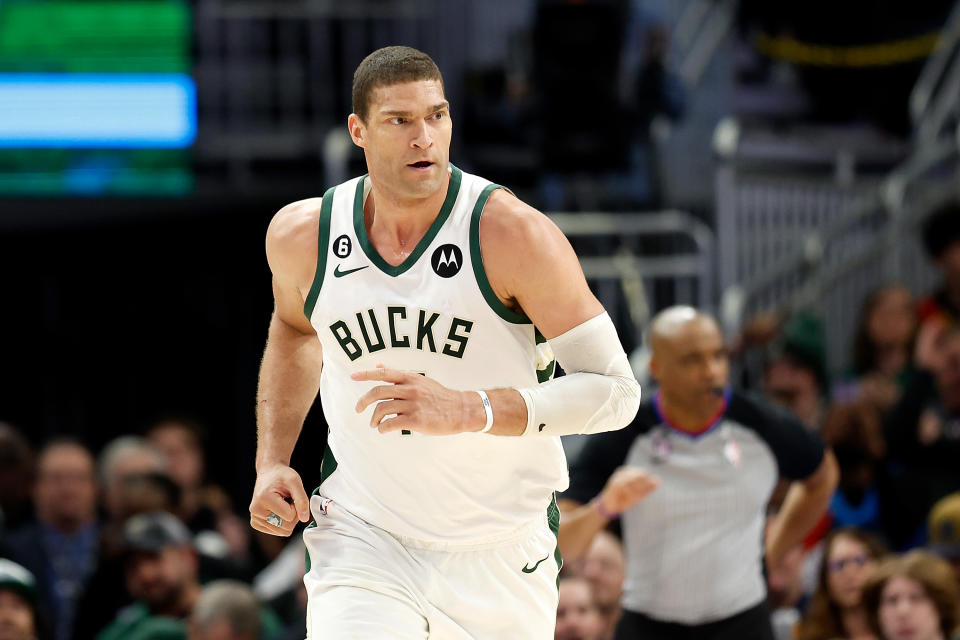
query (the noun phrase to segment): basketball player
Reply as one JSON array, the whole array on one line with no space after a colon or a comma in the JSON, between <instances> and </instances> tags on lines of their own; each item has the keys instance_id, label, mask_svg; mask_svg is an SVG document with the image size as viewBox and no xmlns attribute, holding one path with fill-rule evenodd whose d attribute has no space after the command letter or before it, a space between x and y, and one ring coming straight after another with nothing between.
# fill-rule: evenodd
<instances>
[{"instance_id":1,"label":"basketball player","mask_svg":"<svg viewBox=\"0 0 960 640\"><path fill-rule=\"evenodd\" d=\"M297 521L315 520L303 535L307 550L308 638L551 639L557 606L557 532L559 515L553 494L569 482L558 435L613 430L627 425L638 411L640 391L609 317L587 287L576 256L560 231L547 218L505 190L448 163L452 121L439 70L427 55L407 47L387 47L370 54L355 71L349 134L364 152L369 173L328 190L324 196L282 208L270 225L266 242L276 304L261 369L258 397L257 480L250 508L252 527L276 535L289 535ZM308 501L299 476L289 465L297 436L318 389L330 429L319 487ZM553 353L568 375L552 381Z\"/></svg>"}]
</instances>

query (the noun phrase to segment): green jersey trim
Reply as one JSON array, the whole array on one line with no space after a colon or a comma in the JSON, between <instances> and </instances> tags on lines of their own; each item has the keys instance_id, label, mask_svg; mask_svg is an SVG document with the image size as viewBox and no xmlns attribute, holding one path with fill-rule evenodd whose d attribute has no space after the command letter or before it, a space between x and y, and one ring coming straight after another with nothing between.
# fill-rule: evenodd
<instances>
[{"instance_id":1,"label":"green jersey trim","mask_svg":"<svg viewBox=\"0 0 960 640\"><path fill-rule=\"evenodd\" d=\"M559 539L560 512L556 500L555 493L547 509L548 526L557 539L557 544L554 553L554 557L558 568L557 587L559 590L559 571L562 569L563 563L562 555L559 546Z\"/></svg>"},{"instance_id":2,"label":"green jersey trim","mask_svg":"<svg viewBox=\"0 0 960 640\"><path fill-rule=\"evenodd\" d=\"M337 469L338 463L328 443L325 449L321 462L321 484ZM307 573L311 568L311 561L309 551L305 550L305 567ZM312 520L305 529L315 528L317 524L316 520ZM317 486L312 492L311 497L319 494L320 486ZM329 437L329 428L328 430L328 439Z\"/></svg>"},{"instance_id":3,"label":"green jersey trim","mask_svg":"<svg viewBox=\"0 0 960 640\"><path fill-rule=\"evenodd\" d=\"M470 243L471 259L476 281L484 298L493 311L506 321L515 324L531 324L530 318L512 310L501 301L493 290L489 282L484 268L480 245L479 232L479 225L483 209L492 191L505 187L495 184L489 184L480 194L472 212L470 226Z\"/></svg>"},{"instance_id":4,"label":"green jersey trim","mask_svg":"<svg viewBox=\"0 0 960 640\"><path fill-rule=\"evenodd\" d=\"M358 182L355 193L354 208L354 228L357 239L364 252L374 265L387 275L395 277L404 273L413 266L431 243L449 216L456 201L462 178L462 173L458 168L451 164L451 173L446 196L439 213L434 221L413 251L400 265L394 266L385 261L373 246L368 236L364 220L363 199L365 182L369 174L364 175Z\"/></svg>"},{"instance_id":5,"label":"green jersey trim","mask_svg":"<svg viewBox=\"0 0 960 640\"><path fill-rule=\"evenodd\" d=\"M305 302L304 312L310 322L320 291L324 276L327 252L329 244L329 237L333 199L335 187L331 187L323 195L318 227L318 251L317 266L312 285Z\"/></svg>"}]
</instances>

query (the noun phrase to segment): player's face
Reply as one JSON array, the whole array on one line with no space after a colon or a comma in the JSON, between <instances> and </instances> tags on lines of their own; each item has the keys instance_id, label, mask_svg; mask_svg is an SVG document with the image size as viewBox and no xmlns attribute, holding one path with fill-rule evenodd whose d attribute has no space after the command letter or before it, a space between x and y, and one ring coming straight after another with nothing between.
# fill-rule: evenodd
<instances>
[{"instance_id":1,"label":"player's face","mask_svg":"<svg viewBox=\"0 0 960 640\"><path fill-rule=\"evenodd\" d=\"M452 130L449 108L440 80L424 80L381 87L374 90L366 122L361 121L355 114L351 114L348 124L354 142L364 150L368 169L375 186L397 199L410 200L426 198L440 190L448 179L449 148Z\"/></svg>"},{"instance_id":2,"label":"player's face","mask_svg":"<svg viewBox=\"0 0 960 640\"><path fill-rule=\"evenodd\" d=\"M722 335L715 322L706 318L699 318L687 323L656 349L654 354L655 366L654 375L663 390L691 405L709 408L716 404L717 392L727 386L729 371L729 357Z\"/></svg>"},{"instance_id":3,"label":"player's face","mask_svg":"<svg viewBox=\"0 0 960 640\"><path fill-rule=\"evenodd\" d=\"M939 615L935 606L920 583L905 576L895 576L888 581L881 594L878 617L884 637L890 640L938 640L942 638Z\"/></svg>"}]
</instances>

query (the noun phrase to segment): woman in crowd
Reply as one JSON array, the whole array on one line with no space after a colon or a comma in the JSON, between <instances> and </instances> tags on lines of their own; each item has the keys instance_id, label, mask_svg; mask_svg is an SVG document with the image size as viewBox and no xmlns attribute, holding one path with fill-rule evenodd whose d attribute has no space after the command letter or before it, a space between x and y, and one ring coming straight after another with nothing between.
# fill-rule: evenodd
<instances>
[{"instance_id":1,"label":"woman in crowd","mask_svg":"<svg viewBox=\"0 0 960 640\"><path fill-rule=\"evenodd\" d=\"M960 593L955 575L947 562L928 552L917 550L883 562L869 578L864 588L863 600L869 612L872 629L884 640L949 640L956 631L958 622L958 600Z\"/></svg>"},{"instance_id":2,"label":"woman in crowd","mask_svg":"<svg viewBox=\"0 0 960 640\"><path fill-rule=\"evenodd\" d=\"M876 638L869 625L868 615L861 596L864 584L886 552L884 547L876 538L856 528L844 528L833 531L824 542L824 554L819 573L817 588L811 600L808 612L798 625L797 640L833 640L837 639L868 640Z\"/></svg>"},{"instance_id":3,"label":"woman in crowd","mask_svg":"<svg viewBox=\"0 0 960 640\"><path fill-rule=\"evenodd\" d=\"M852 358L853 380L835 390L836 399L842 401L851 400L855 397L867 399L882 411L889 410L898 400L912 373L913 348L917 325L913 299L908 289L899 285L888 285L875 290L866 299L861 310L860 320L854 340Z\"/></svg>"}]
</instances>

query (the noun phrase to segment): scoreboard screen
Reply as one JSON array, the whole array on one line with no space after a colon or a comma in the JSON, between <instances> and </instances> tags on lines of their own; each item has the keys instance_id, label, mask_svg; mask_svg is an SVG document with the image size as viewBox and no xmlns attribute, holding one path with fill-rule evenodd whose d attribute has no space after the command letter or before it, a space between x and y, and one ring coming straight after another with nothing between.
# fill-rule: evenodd
<instances>
[{"instance_id":1,"label":"scoreboard screen","mask_svg":"<svg viewBox=\"0 0 960 640\"><path fill-rule=\"evenodd\" d=\"M183 0L0 0L0 195L113 194L187 194L193 185L189 151L196 134L196 89L190 73L191 13Z\"/></svg>"}]
</instances>

